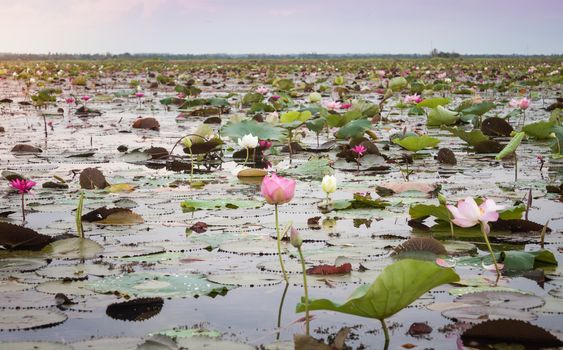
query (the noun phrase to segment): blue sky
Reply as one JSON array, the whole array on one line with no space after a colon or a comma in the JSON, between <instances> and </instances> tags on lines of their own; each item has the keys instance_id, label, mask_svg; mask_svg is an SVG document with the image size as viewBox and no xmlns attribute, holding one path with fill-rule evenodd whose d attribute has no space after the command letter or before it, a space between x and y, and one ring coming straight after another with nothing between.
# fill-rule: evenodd
<instances>
[{"instance_id":1,"label":"blue sky","mask_svg":"<svg viewBox=\"0 0 563 350\"><path fill-rule=\"evenodd\" d=\"M432 46L444 51L455 51L460 53L541 54L563 54L563 0L294 0L275 1L269 0L0 0L0 52L41 53L53 52L82 53L164 52L171 53L428 53Z\"/></svg>"}]
</instances>

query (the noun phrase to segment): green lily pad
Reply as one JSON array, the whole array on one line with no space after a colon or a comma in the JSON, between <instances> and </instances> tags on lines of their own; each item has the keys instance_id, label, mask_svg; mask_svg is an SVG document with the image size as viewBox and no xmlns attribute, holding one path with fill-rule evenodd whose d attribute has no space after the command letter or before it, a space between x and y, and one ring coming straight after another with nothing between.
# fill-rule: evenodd
<instances>
[{"instance_id":1,"label":"green lily pad","mask_svg":"<svg viewBox=\"0 0 563 350\"><path fill-rule=\"evenodd\" d=\"M403 148L413 152L416 152L426 148L434 148L440 143L439 139L425 135L421 136L408 136L402 139L396 138L391 141L396 144L397 144Z\"/></svg>"},{"instance_id":2,"label":"green lily pad","mask_svg":"<svg viewBox=\"0 0 563 350\"><path fill-rule=\"evenodd\" d=\"M52 310L34 309L5 309L0 312L0 330L5 331L27 330L44 327L54 326L62 323L67 320L68 317L62 312Z\"/></svg>"},{"instance_id":3,"label":"green lily pad","mask_svg":"<svg viewBox=\"0 0 563 350\"><path fill-rule=\"evenodd\" d=\"M95 257L103 251L103 247L96 242L89 239L75 238L70 238L66 239L60 240L51 243L41 250L49 257L60 259L87 259Z\"/></svg>"},{"instance_id":4,"label":"green lily pad","mask_svg":"<svg viewBox=\"0 0 563 350\"><path fill-rule=\"evenodd\" d=\"M98 293L109 293L118 292L121 294L132 295L138 297L190 297L202 295L212 295L225 292L229 287L211 282L201 275L178 275L158 273L144 273L131 273L120 276L109 277L89 283L87 287L92 290Z\"/></svg>"},{"instance_id":5,"label":"green lily pad","mask_svg":"<svg viewBox=\"0 0 563 350\"><path fill-rule=\"evenodd\" d=\"M198 210L223 209L253 209L258 208L264 205L264 202L260 201L241 199L215 199L199 200L196 199L192 200L186 200L181 202L181 206L184 212L190 212Z\"/></svg>"},{"instance_id":6,"label":"green lily pad","mask_svg":"<svg viewBox=\"0 0 563 350\"><path fill-rule=\"evenodd\" d=\"M553 121L540 121L526 125L521 129L529 136L541 140L546 139L550 139L550 135L553 131L553 127L557 124Z\"/></svg>"},{"instance_id":7,"label":"green lily pad","mask_svg":"<svg viewBox=\"0 0 563 350\"><path fill-rule=\"evenodd\" d=\"M76 342L71 344L74 350L137 350L138 345L142 343L142 338L126 337L119 337L115 338L109 337L107 338L90 339L84 341Z\"/></svg>"},{"instance_id":8,"label":"green lily pad","mask_svg":"<svg viewBox=\"0 0 563 350\"><path fill-rule=\"evenodd\" d=\"M459 119L458 113L448 110L441 106L437 106L437 107L431 110L428 115L427 124L429 126L434 126L449 125L456 124Z\"/></svg>"},{"instance_id":9,"label":"green lily pad","mask_svg":"<svg viewBox=\"0 0 563 350\"><path fill-rule=\"evenodd\" d=\"M0 350L76 350L72 346L61 343L52 342L30 341L23 341L19 342L0 342Z\"/></svg>"},{"instance_id":10,"label":"green lily pad","mask_svg":"<svg viewBox=\"0 0 563 350\"><path fill-rule=\"evenodd\" d=\"M231 273L212 274L207 276L207 280L219 284L236 286L243 287L256 287L276 285L282 282L282 278L280 275L263 273L243 272L235 272Z\"/></svg>"}]
</instances>

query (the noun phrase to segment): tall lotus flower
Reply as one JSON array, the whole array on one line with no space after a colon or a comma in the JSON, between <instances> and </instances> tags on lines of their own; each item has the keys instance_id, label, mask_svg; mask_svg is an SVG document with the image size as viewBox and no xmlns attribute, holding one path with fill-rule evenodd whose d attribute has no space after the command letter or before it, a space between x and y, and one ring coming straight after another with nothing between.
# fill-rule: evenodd
<instances>
[{"instance_id":1,"label":"tall lotus flower","mask_svg":"<svg viewBox=\"0 0 563 350\"><path fill-rule=\"evenodd\" d=\"M29 193L31 190L36 184L36 182L30 180L22 179L15 179L11 181L10 182L10 187L17 190L21 195L22 216L24 223L25 221L25 200L24 198L25 194Z\"/></svg>"},{"instance_id":2,"label":"tall lotus flower","mask_svg":"<svg viewBox=\"0 0 563 350\"><path fill-rule=\"evenodd\" d=\"M267 203L275 205L275 222L277 238L277 246L280 265L284 276L284 280L288 283L287 273L286 272L281 253L281 237L279 227L278 205L288 203L293 199L294 195L296 182L293 180L277 176L275 173L270 176L265 176L262 182L261 188L261 192Z\"/></svg>"},{"instance_id":3,"label":"tall lotus flower","mask_svg":"<svg viewBox=\"0 0 563 350\"><path fill-rule=\"evenodd\" d=\"M270 176L265 176L262 183L261 188L261 192L264 197L269 204L277 205L284 204L289 202L293 199L294 195L296 182L292 179L288 179L283 177L277 176L275 173Z\"/></svg>"},{"instance_id":4,"label":"tall lotus flower","mask_svg":"<svg viewBox=\"0 0 563 350\"><path fill-rule=\"evenodd\" d=\"M488 234L490 231L489 222L494 222L498 220L499 216L498 211L504 209L504 206L498 205L491 199L487 199L479 206L472 197L467 197L466 199L458 202L457 207L452 205L447 205L448 209L454 217L452 222L458 226L463 227L471 227L480 223L483 236L493 261L497 275L497 284L500 277L500 270L493 251L488 239Z\"/></svg>"},{"instance_id":5,"label":"tall lotus flower","mask_svg":"<svg viewBox=\"0 0 563 350\"><path fill-rule=\"evenodd\" d=\"M249 151L250 149L254 149L258 146L259 142L258 136L254 136L250 133L245 135L241 138L238 141L238 145L246 149L246 155L245 164L247 163L249 156Z\"/></svg>"}]
</instances>

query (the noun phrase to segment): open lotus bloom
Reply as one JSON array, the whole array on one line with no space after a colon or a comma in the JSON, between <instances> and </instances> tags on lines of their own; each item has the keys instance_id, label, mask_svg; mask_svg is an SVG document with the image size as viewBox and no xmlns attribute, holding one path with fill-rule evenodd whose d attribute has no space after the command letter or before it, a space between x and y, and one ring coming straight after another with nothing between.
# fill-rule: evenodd
<instances>
[{"instance_id":1,"label":"open lotus bloom","mask_svg":"<svg viewBox=\"0 0 563 350\"><path fill-rule=\"evenodd\" d=\"M252 134L245 134L238 142L239 146L246 148L254 149L258 146L258 142L259 140L257 136L253 136Z\"/></svg>"},{"instance_id":2,"label":"open lotus bloom","mask_svg":"<svg viewBox=\"0 0 563 350\"><path fill-rule=\"evenodd\" d=\"M21 194L29 193L29 192L36 184L36 182L30 180L24 179L15 179L10 182L10 186L14 189L15 189Z\"/></svg>"},{"instance_id":3,"label":"open lotus bloom","mask_svg":"<svg viewBox=\"0 0 563 350\"><path fill-rule=\"evenodd\" d=\"M479 206L472 197L467 197L466 199L458 202L457 206L450 205L446 206L455 218L451 221L458 226L463 227L471 227L479 223L483 223L487 234L489 231L489 227L488 222L494 222L498 220L499 216L498 211L504 209L504 206L497 205L492 199L487 199Z\"/></svg>"}]
</instances>

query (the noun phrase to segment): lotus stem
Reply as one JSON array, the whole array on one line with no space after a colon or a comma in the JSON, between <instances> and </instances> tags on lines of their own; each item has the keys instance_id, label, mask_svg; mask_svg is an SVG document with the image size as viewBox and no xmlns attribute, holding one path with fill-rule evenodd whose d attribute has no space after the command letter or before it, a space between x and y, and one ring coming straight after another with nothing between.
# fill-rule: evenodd
<instances>
[{"instance_id":1,"label":"lotus stem","mask_svg":"<svg viewBox=\"0 0 563 350\"><path fill-rule=\"evenodd\" d=\"M26 194L22 193L21 195L21 199L22 215L22 219L25 224L25 204L24 195Z\"/></svg>"},{"instance_id":2,"label":"lotus stem","mask_svg":"<svg viewBox=\"0 0 563 350\"><path fill-rule=\"evenodd\" d=\"M249 149L250 148L246 147L246 156L244 164L245 165L247 164L249 157Z\"/></svg>"},{"instance_id":3,"label":"lotus stem","mask_svg":"<svg viewBox=\"0 0 563 350\"><path fill-rule=\"evenodd\" d=\"M304 291L305 297L305 309L306 335L309 336L310 332L310 327L309 320L310 322L309 311L309 305L308 288L306 274L306 270L304 258L302 252L301 247L297 247L300 258L303 275Z\"/></svg>"},{"instance_id":4,"label":"lotus stem","mask_svg":"<svg viewBox=\"0 0 563 350\"><path fill-rule=\"evenodd\" d=\"M84 239L84 234L82 222L82 214L84 198L84 194L85 193L81 192L78 203L76 211L76 222L77 232L80 238Z\"/></svg>"},{"instance_id":5,"label":"lotus stem","mask_svg":"<svg viewBox=\"0 0 563 350\"><path fill-rule=\"evenodd\" d=\"M384 350L387 350L389 346L390 340L388 329L387 327L384 319L380 319L381 325L382 325L382 329L384 334L385 340Z\"/></svg>"},{"instance_id":6,"label":"lotus stem","mask_svg":"<svg viewBox=\"0 0 563 350\"><path fill-rule=\"evenodd\" d=\"M289 286L290 285L286 283L279 306L278 311L277 326L278 330L276 338L276 340L280 340L281 320L282 312L285 299Z\"/></svg>"},{"instance_id":7,"label":"lotus stem","mask_svg":"<svg viewBox=\"0 0 563 350\"><path fill-rule=\"evenodd\" d=\"M275 222L277 238L277 247L279 260L283 275L284 279L287 285L289 283L282 256L281 251L281 237L279 227L279 223L278 206L279 205L275 204Z\"/></svg>"},{"instance_id":8,"label":"lotus stem","mask_svg":"<svg viewBox=\"0 0 563 350\"><path fill-rule=\"evenodd\" d=\"M489 251L494 264L497 276L494 286L496 286L501 276L501 274L499 268L497 264L496 258L493 251L489 241L488 236L485 229L485 225L489 225L486 223L481 222L481 231L483 235L486 244Z\"/></svg>"},{"instance_id":9,"label":"lotus stem","mask_svg":"<svg viewBox=\"0 0 563 350\"><path fill-rule=\"evenodd\" d=\"M193 154L190 146L189 148L190 160L191 164L190 171L190 184L193 180L193 171L194 165Z\"/></svg>"},{"instance_id":10,"label":"lotus stem","mask_svg":"<svg viewBox=\"0 0 563 350\"><path fill-rule=\"evenodd\" d=\"M540 236L540 245L541 249L544 249L544 245L545 235L548 225L549 221L548 219L542 229Z\"/></svg>"}]
</instances>

